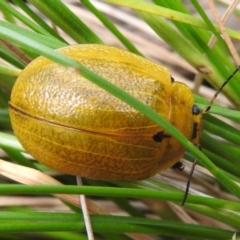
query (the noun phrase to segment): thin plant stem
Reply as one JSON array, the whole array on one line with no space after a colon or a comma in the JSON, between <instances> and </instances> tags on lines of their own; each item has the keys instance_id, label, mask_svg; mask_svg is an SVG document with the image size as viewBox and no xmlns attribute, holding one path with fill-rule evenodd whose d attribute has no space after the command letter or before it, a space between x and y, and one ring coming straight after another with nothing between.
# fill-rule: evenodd
<instances>
[{"instance_id":1,"label":"thin plant stem","mask_svg":"<svg viewBox=\"0 0 240 240\"><path fill-rule=\"evenodd\" d=\"M82 208L83 216L85 224L86 230L88 236L88 240L94 240L94 237L91 224L90 218L87 206L86 198L85 195L81 194L79 195L80 203L80 204ZM77 183L80 187L82 184L82 180L80 176L76 176L77 182Z\"/></svg>"}]
</instances>

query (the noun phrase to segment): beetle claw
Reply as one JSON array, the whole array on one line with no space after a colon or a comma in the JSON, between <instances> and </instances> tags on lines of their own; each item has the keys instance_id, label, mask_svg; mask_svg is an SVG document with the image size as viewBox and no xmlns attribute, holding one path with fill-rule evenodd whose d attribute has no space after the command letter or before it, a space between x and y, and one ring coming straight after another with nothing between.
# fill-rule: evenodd
<instances>
[{"instance_id":1,"label":"beetle claw","mask_svg":"<svg viewBox=\"0 0 240 240\"><path fill-rule=\"evenodd\" d=\"M183 171L185 167L185 165L181 162L179 161L172 166L173 169L177 169L181 171Z\"/></svg>"},{"instance_id":2,"label":"beetle claw","mask_svg":"<svg viewBox=\"0 0 240 240\"><path fill-rule=\"evenodd\" d=\"M163 142L161 141L165 138L172 137L168 134L164 134L164 132L162 131L160 132L159 132L153 136L153 140L156 142Z\"/></svg>"}]
</instances>

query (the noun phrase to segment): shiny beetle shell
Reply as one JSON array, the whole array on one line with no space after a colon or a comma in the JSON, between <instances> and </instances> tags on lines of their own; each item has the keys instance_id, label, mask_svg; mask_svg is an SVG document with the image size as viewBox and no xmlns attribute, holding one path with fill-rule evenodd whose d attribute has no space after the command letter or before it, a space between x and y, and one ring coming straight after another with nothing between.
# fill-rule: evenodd
<instances>
[{"instance_id":1,"label":"shiny beetle shell","mask_svg":"<svg viewBox=\"0 0 240 240\"><path fill-rule=\"evenodd\" d=\"M177 140L169 135L164 129L136 110L80 75L78 71L70 67L64 67L44 57L38 57L25 68L17 79L11 94L10 111L12 126L17 137L25 149L40 162L62 172L94 179L111 180L136 180L148 178L161 171L170 167L180 160L184 153L185 149ZM172 81L169 71L164 67L124 50L102 45L84 44L65 47L57 51L80 62L94 72L120 87L156 111L183 133L192 143L198 143L202 124L201 115L197 107L193 103L193 97L190 88L183 83Z\"/></svg>"}]
</instances>

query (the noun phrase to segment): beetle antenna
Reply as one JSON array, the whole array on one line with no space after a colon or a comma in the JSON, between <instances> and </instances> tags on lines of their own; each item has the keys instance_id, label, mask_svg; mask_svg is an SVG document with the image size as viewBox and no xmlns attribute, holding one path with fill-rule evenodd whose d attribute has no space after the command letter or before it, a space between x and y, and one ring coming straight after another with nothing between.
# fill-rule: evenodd
<instances>
[{"instance_id":1,"label":"beetle antenna","mask_svg":"<svg viewBox=\"0 0 240 240\"><path fill-rule=\"evenodd\" d=\"M202 114L204 114L208 112L211 108L212 103L213 103L218 95L222 90L225 86L234 76L240 69L240 64L235 70L224 82L216 92L210 101L202 112ZM195 159L192 165L191 170L189 174L188 180L186 186L186 188L183 200L181 205L184 206L185 203L188 195L191 182L193 174L197 161L197 159ZM201 147L199 144L199 148L201 151Z\"/></svg>"},{"instance_id":2,"label":"beetle antenna","mask_svg":"<svg viewBox=\"0 0 240 240\"><path fill-rule=\"evenodd\" d=\"M224 87L233 77L240 69L240 64L236 70L235 68L235 70L224 82L217 91L212 98L208 104L202 112L202 114L204 114L208 112L211 108L212 103L213 103L218 95L222 90Z\"/></svg>"},{"instance_id":3,"label":"beetle antenna","mask_svg":"<svg viewBox=\"0 0 240 240\"><path fill-rule=\"evenodd\" d=\"M189 191L192 178L194 171L197 161L197 159L195 159L192 165L191 170L189 174L188 180L187 182L185 191L183 199L181 205L183 207L186 201Z\"/></svg>"}]
</instances>

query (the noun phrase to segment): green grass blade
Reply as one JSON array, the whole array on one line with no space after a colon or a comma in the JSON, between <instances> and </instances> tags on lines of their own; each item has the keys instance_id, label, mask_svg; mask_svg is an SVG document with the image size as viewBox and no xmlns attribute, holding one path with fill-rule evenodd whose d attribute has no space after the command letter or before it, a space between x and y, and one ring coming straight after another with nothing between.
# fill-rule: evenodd
<instances>
[{"instance_id":1,"label":"green grass blade","mask_svg":"<svg viewBox=\"0 0 240 240\"><path fill-rule=\"evenodd\" d=\"M63 30L78 43L102 43L102 41L71 11L62 1L58 0L41 1L35 0L30 0L30 2L46 16L50 19L59 27Z\"/></svg>"},{"instance_id":2,"label":"green grass blade","mask_svg":"<svg viewBox=\"0 0 240 240\"><path fill-rule=\"evenodd\" d=\"M128 50L134 53L142 56L142 55L134 45L122 34L110 20L106 17L96 8L94 6L89 0L81 0L82 5L83 4L97 17L104 25L106 27L119 39Z\"/></svg>"}]
</instances>

